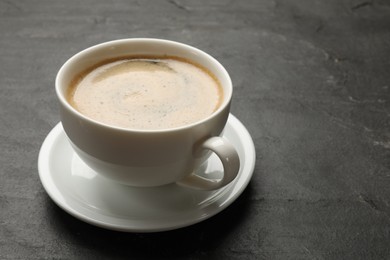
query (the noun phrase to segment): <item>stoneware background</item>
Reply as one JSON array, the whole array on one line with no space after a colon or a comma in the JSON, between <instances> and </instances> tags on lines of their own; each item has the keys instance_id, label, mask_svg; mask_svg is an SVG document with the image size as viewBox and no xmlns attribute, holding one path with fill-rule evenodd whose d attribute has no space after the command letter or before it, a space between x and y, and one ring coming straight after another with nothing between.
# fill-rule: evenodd
<instances>
[{"instance_id":1,"label":"stoneware background","mask_svg":"<svg viewBox=\"0 0 390 260\"><path fill-rule=\"evenodd\" d=\"M156 1L74 1L21 1L1 0L0 6L0 259L93 259L112 258L245 259L390 259L390 253L390 58L390 2L383 0L285 0L222 0L202 1L178 0ZM59 67L73 54L92 45L109 40L132 37L152 37L174 40L195 46L211 54L223 64L231 75L235 89L231 112L247 127L255 142L257 159L253 178L244 193L226 210L204 222L174 231L150 234L119 233L91 226L69 215L53 203L44 190L39 179L37 167L38 152L45 137L60 120L54 89L54 80Z\"/></svg>"}]
</instances>

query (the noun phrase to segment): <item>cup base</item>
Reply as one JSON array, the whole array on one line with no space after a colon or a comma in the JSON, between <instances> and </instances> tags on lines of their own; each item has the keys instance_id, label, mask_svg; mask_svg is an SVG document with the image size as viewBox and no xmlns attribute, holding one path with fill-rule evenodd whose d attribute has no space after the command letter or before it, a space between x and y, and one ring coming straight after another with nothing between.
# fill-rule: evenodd
<instances>
[{"instance_id":1,"label":"cup base","mask_svg":"<svg viewBox=\"0 0 390 260\"><path fill-rule=\"evenodd\" d=\"M128 232L154 232L175 229L197 223L218 213L235 201L247 186L252 176L255 163L255 153L253 141L243 125L235 117L231 116L224 135L237 146L242 163L239 175L231 184L217 191L199 191L185 188L172 184L151 188L138 188L120 185L102 178L87 166L73 151L60 124L55 127L46 138L41 148L38 161L39 176L46 191L53 201L70 214L83 221L107 229ZM219 161L212 155L207 162L205 172L211 172L208 174L220 174ZM196 173L201 174L202 169L198 168Z\"/></svg>"}]
</instances>

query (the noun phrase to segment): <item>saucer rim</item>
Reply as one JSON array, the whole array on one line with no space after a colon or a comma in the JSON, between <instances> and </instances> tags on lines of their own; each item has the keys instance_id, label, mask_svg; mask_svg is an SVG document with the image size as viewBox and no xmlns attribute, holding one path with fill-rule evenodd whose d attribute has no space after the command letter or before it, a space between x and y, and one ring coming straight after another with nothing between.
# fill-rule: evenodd
<instances>
[{"instance_id":1,"label":"saucer rim","mask_svg":"<svg viewBox=\"0 0 390 260\"><path fill-rule=\"evenodd\" d=\"M157 224L152 227L147 228L135 227L137 225L127 226L116 223L108 223L79 212L76 208L66 201L57 184L54 180L50 168L50 159L52 151L55 147L55 143L63 132L63 130L61 122L57 123L52 129L46 137L39 152L38 161L38 169L41 182L46 192L55 204L72 216L82 221L98 227L110 230L125 232L144 233L159 232L173 230L192 225L203 221L217 214L225 209L229 206L241 195L248 185L253 175L256 161L256 156L255 147L251 136L243 124L233 115L229 114L227 125L231 127L238 137L239 142L243 144L245 157L240 170L239 177L230 184L222 188L217 192L222 194L217 200L223 198L228 193L227 197L223 199L223 203L210 213L199 217L191 218L178 224L173 223ZM96 215L100 215L97 211L92 213ZM131 218L127 218L128 223L132 221ZM118 220L120 217L112 217ZM240 185L237 184L241 181ZM77 203L83 203L79 201Z\"/></svg>"}]
</instances>

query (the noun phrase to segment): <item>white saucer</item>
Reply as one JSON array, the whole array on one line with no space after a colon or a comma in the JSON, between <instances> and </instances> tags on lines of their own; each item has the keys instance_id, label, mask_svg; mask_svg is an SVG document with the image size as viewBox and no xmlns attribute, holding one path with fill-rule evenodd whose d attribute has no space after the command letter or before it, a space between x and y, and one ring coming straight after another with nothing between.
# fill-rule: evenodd
<instances>
[{"instance_id":1,"label":"white saucer","mask_svg":"<svg viewBox=\"0 0 390 260\"><path fill-rule=\"evenodd\" d=\"M39 154L38 165L40 179L47 193L56 204L75 217L88 223L107 229L129 232L155 232L176 229L200 222L218 213L230 205L243 191L251 179L255 164L255 150L253 141L247 130L236 117L230 115L223 135L232 142L238 151L241 162L240 174L231 184L217 191L200 191L184 188L174 184L152 188L138 188L125 186L111 182L99 176L81 161L79 157L73 152L60 123L55 126L44 141ZM205 171L211 174L217 174L222 171L222 165L216 156L212 155L208 161Z\"/></svg>"}]
</instances>

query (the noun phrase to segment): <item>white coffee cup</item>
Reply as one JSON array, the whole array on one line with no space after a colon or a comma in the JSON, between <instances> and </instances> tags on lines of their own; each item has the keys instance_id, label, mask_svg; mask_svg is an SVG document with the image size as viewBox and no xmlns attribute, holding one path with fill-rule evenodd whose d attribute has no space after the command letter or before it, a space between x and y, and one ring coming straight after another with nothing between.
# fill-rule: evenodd
<instances>
[{"instance_id":1,"label":"white coffee cup","mask_svg":"<svg viewBox=\"0 0 390 260\"><path fill-rule=\"evenodd\" d=\"M181 43L158 39L135 38L111 41L93 46L78 53L65 62L59 71L56 78L56 92L60 105L61 121L65 132L74 150L85 163L99 174L113 181L132 186L149 187L175 183L195 189L211 190L218 189L227 185L237 176L240 166L239 157L233 145L221 135L228 119L232 94L232 83L228 73L220 63L208 54L198 49ZM223 101L217 110L209 116L195 123L166 130L143 130L127 129L109 125L94 120L83 115L70 105L66 98L66 94L72 80L84 70L104 60L128 55L135 55L178 56L202 65L217 77L223 89ZM217 180L199 176L194 173L207 159L210 153L214 152L221 160L224 170L223 177Z\"/></svg>"}]
</instances>

